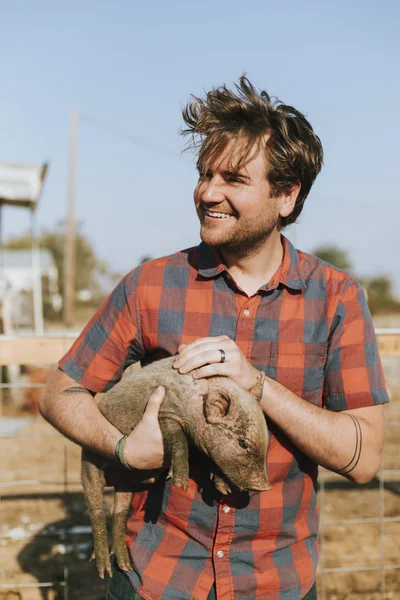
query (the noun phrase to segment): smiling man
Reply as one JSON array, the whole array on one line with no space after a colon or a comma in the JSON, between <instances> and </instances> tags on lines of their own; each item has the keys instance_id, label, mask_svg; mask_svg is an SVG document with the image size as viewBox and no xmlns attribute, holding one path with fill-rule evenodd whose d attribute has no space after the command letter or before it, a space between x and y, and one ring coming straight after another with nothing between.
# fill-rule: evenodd
<instances>
[{"instance_id":1,"label":"smiling man","mask_svg":"<svg viewBox=\"0 0 400 600\"><path fill-rule=\"evenodd\" d=\"M174 367L197 378L218 375L227 375L248 391L256 389L272 435L267 460L272 489L262 492L235 492L224 498L207 483L207 463L196 455L192 457L188 491L177 489L169 481L135 493L126 536L133 568L125 573L114 567L108 593L109 600L135 598L150 600L312 600L317 597L315 576L318 559L316 497L318 465L322 465L360 484L369 481L380 466L383 441L383 405L387 398L371 319L361 286L349 275L293 247L280 232L296 220L322 164L322 146L310 124L300 112L277 101L273 103L266 92L258 92L244 76L233 91L224 86L210 91L205 98L193 98L184 111L185 129L198 153L199 178L194 195L202 242L197 246L145 264L126 275L84 330L49 381L40 400L43 415L70 438L110 457L122 435L101 416L90 394L110 389L120 378L125 368L136 361L148 362L162 356L177 354ZM162 466L163 450L157 414L164 395L161 388L150 399L143 420L127 439L121 463L141 470ZM151 518L149 510L159 506L157 518Z\"/></svg>"}]
</instances>

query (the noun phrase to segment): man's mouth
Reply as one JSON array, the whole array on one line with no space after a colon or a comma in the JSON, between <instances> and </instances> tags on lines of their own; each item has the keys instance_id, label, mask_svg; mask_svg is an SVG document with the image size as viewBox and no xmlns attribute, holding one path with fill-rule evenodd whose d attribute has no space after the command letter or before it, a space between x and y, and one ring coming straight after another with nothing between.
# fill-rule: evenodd
<instances>
[{"instance_id":1,"label":"man's mouth","mask_svg":"<svg viewBox=\"0 0 400 600\"><path fill-rule=\"evenodd\" d=\"M204 213L207 217L218 219L226 219L233 216L232 214L228 213L213 211L203 209Z\"/></svg>"}]
</instances>

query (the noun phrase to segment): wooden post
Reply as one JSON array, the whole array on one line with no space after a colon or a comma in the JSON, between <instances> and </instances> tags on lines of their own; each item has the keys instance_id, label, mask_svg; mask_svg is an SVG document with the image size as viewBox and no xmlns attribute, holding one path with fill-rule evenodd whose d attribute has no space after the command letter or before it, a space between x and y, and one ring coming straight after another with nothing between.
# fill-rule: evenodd
<instances>
[{"instance_id":1,"label":"wooden post","mask_svg":"<svg viewBox=\"0 0 400 600\"><path fill-rule=\"evenodd\" d=\"M41 276L40 251L38 240L36 216L36 207L31 208L31 238L32 244L31 248L32 256L32 281L33 303L34 327L35 334L43 334L44 330L43 309L42 283Z\"/></svg>"},{"instance_id":2,"label":"wooden post","mask_svg":"<svg viewBox=\"0 0 400 600\"><path fill-rule=\"evenodd\" d=\"M75 287L76 269L76 232L75 209L76 187L76 156L79 121L79 115L76 111L72 113L71 124L69 148L69 171L68 194L68 205L66 229L64 256L64 322L67 328L73 327L75 320L75 309L76 291Z\"/></svg>"}]
</instances>

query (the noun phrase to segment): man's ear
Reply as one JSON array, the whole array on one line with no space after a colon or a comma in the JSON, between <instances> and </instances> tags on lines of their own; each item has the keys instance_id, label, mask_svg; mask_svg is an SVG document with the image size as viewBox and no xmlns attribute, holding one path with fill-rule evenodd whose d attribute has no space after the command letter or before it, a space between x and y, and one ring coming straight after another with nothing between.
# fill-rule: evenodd
<instances>
[{"instance_id":1,"label":"man's ear","mask_svg":"<svg viewBox=\"0 0 400 600\"><path fill-rule=\"evenodd\" d=\"M300 192L301 186L299 182L289 190L282 195L280 202L281 202L280 209L280 216L285 217L289 216L293 211L295 207L296 201Z\"/></svg>"}]
</instances>

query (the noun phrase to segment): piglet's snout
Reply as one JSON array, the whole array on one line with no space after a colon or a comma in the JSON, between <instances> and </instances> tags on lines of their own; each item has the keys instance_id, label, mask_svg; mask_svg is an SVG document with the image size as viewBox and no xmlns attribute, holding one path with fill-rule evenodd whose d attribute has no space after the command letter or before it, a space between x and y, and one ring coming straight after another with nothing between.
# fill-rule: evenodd
<instances>
[{"instance_id":1,"label":"piglet's snout","mask_svg":"<svg viewBox=\"0 0 400 600\"><path fill-rule=\"evenodd\" d=\"M265 472L257 472L247 479L248 483L248 489L256 491L266 491L272 487L268 480Z\"/></svg>"}]
</instances>

